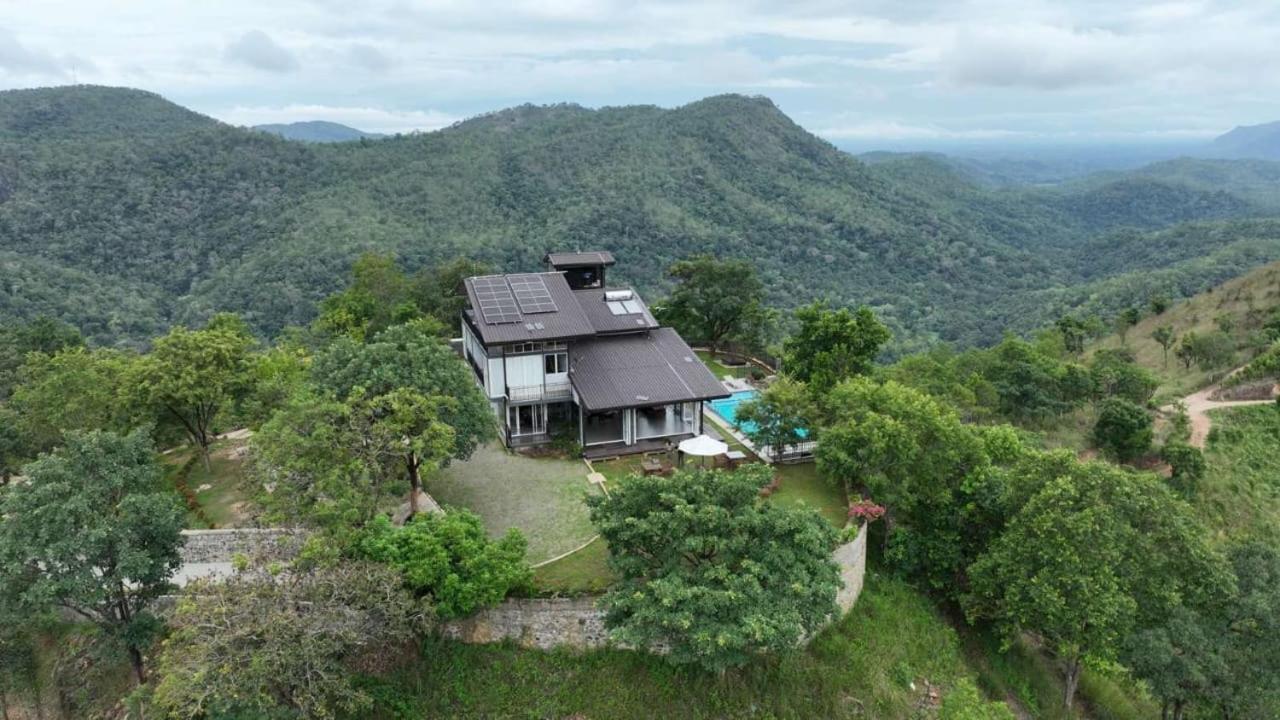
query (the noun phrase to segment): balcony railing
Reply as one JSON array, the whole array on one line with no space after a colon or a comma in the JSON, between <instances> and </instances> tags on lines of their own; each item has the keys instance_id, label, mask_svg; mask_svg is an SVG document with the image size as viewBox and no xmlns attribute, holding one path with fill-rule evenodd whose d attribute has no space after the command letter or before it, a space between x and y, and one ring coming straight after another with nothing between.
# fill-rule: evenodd
<instances>
[{"instance_id":1,"label":"balcony railing","mask_svg":"<svg viewBox=\"0 0 1280 720\"><path fill-rule=\"evenodd\" d=\"M508 401L515 402L548 401L568 399L572 396L572 388L569 382L550 384L507 388Z\"/></svg>"}]
</instances>

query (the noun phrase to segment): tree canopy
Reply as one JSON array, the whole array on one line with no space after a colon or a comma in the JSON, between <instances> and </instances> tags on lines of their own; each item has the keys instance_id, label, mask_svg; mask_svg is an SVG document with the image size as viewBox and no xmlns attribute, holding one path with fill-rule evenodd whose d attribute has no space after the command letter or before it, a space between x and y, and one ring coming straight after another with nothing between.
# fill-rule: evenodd
<instances>
[{"instance_id":1,"label":"tree canopy","mask_svg":"<svg viewBox=\"0 0 1280 720\"><path fill-rule=\"evenodd\" d=\"M762 653L796 647L801 639L817 631L834 609L840 578L830 555L836 542L835 531L813 511L759 503L756 496L771 474L765 466L750 466L735 472L716 470L681 470L668 477L629 477L607 495L588 498L592 520L610 547L610 564L620 579L601 600L613 638L638 648L660 644L669 649L668 660L678 664L694 664L714 672L741 665Z\"/></svg>"},{"instance_id":2,"label":"tree canopy","mask_svg":"<svg viewBox=\"0 0 1280 720\"><path fill-rule=\"evenodd\" d=\"M818 302L795 310L798 329L784 341L782 363L784 372L791 377L819 388L828 388L851 376L867 374L880 351L892 335L869 308L861 307L852 312L846 308L835 310L828 308L825 303Z\"/></svg>"},{"instance_id":3,"label":"tree canopy","mask_svg":"<svg viewBox=\"0 0 1280 720\"><path fill-rule=\"evenodd\" d=\"M1209 603L1214 596L1230 594L1235 580L1221 555L1210 546L1206 532L1187 507L1154 477L1095 462L1082 463L1063 457L1040 467L1051 472L1041 476L1039 487L1009 522L1005 530L969 569L973 589L966 602L971 619L992 619L1008 639L1025 630L1038 634L1065 665L1064 705L1071 708L1083 661L1116 659L1130 634L1164 621L1180 603Z\"/></svg>"},{"instance_id":4,"label":"tree canopy","mask_svg":"<svg viewBox=\"0 0 1280 720\"><path fill-rule=\"evenodd\" d=\"M10 486L0 497L0 585L16 595L19 605L33 612L61 608L99 625L127 649L139 682L146 682L142 654L160 624L149 611L152 602L165 591L179 564L180 533L186 517L173 492L163 485L149 437L139 431L125 437L102 431L68 433L63 447L23 468L27 482Z\"/></svg>"}]
</instances>

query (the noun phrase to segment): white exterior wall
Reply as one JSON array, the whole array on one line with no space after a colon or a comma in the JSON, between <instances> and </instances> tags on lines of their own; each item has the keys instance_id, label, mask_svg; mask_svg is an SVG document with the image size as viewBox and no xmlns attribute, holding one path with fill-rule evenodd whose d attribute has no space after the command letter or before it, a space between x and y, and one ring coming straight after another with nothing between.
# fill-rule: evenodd
<instances>
[{"instance_id":1,"label":"white exterior wall","mask_svg":"<svg viewBox=\"0 0 1280 720\"><path fill-rule=\"evenodd\" d=\"M500 357L487 360L488 368L486 375L486 389L489 399L495 399L503 398L505 394L506 381L504 369L504 358Z\"/></svg>"}]
</instances>

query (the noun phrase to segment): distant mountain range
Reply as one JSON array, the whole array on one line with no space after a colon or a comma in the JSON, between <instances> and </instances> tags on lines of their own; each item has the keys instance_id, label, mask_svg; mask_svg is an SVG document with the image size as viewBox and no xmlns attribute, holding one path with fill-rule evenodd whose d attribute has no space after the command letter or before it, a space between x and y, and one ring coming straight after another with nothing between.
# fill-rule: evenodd
<instances>
[{"instance_id":1,"label":"distant mountain range","mask_svg":"<svg viewBox=\"0 0 1280 720\"><path fill-rule=\"evenodd\" d=\"M838 305L870 304L896 332L895 350L912 350L942 340L968 345L997 340L1004 329L1030 330L1082 305L1106 314L1157 291L1179 297L1280 257L1280 223L1273 199L1280 197L1280 162L1183 159L1167 166L1097 175L1048 187L986 182L949 158L901 154L863 162L798 126L766 98L724 94L672 109L632 105L593 110L573 105L521 106L476 117L436 132L390 137L377 142L302 143L216 121L139 90L78 86L0 93L0 319L50 314L72 321L97 343L137 344L173 323L198 324L222 309L239 312L264 335L312 319L316 301L344 285L353 259L368 250L393 255L410 271L464 254L505 270L535 270L547 250L588 247L611 251L620 259L616 278L658 298L671 287L665 268L694 252L747 259L757 267L779 309L822 297Z\"/></svg>"},{"instance_id":2,"label":"distant mountain range","mask_svg":"<svg viewBox=\"0 0 1280 720\"><path fill-rule=\"evenodd\" d=\"M1214 149L1229 157L1280 160L1280 121L1263 124L1237 127L1212 141Z\"/></svg>"},{"instance_id":3,"label":"distant mountain range","mask_svg":"<svg viewBox=\"0 0 1280 720\"><path fill-rule=\"evenodd\" d=\"M290 123L264 124L252 126L253 129L277 135L290 140L315 143L347 142L362 139L375 139L387 137L383 134L366 132L343 124L325 121L299 121Z\"/></svg>"}]
</instances>

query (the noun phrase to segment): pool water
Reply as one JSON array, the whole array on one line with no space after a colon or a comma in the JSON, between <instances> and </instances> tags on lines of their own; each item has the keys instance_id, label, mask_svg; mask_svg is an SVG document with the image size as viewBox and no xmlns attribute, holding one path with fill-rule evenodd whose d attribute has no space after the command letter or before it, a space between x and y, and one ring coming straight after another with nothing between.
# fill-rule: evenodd
<instances>
[{"instance_id":1,"label":"pool water","mask_svg":"<svg viewBox=\"0 0 1280 720\"><path fill-rule=\"evenodd\" d=\"M743 403L752 400L758 396L759 392L755 390L736 391L729 397L709 401L709 405L714 412L730 424L747 434L755 431L756 427L754 423L748 422L739 423L736 418L736 411L738 406ZM798 435L802 438L808 438L807 430L799 430Z\"/></svg>"}]
</instances>

